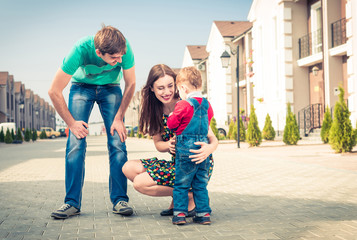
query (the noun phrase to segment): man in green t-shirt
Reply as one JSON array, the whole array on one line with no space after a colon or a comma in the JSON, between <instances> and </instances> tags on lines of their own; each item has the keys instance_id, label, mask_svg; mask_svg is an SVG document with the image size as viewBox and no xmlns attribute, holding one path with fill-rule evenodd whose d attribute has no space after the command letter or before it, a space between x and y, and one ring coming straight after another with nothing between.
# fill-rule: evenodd
<instances>
[{"instance_id":1,"label":"man in green t-shirt","mask_svg":"<svg viewBox=\"0 0 357 240\"><path fill-rule=\"evenodd\" d=\"M90 114L95 102L98 104L106 129L108 144L110 167L109 185L110 197L113 204L113 212L127 216L133 214L133 209L128 206L127 185L127 180L122 171L122 167L127 160L127 154L125 142L127 135L123 120L124 116L135 90L135 67L134 56L130 44L119 30L110 26L104 26L95 36L91 36L80 39L65 58L62 65L56 74L48 93L57 112L67 124L70 129L67 144L65 161L66 165L65 174L66 195L63 206L50 215L55 218L67 218L74 215L80 214L82 191L84 180L84 166L86 147L86 137L88 133L88 122ZM65 101L62 92L72 78L72 83L69 96L68 107ZM119 83L124 77L125 89L123 95Z\"/></svg>"}]
</instances>

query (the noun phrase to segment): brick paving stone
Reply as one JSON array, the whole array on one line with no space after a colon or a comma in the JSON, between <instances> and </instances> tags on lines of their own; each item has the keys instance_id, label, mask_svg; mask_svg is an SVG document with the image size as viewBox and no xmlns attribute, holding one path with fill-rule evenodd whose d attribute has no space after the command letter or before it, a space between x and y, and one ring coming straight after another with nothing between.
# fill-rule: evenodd
<instances>
[{"instance_id":1,"label":"brick paving stone","mask_svg":"<svg viewBox=\"0 0 357 240\"><path fill-rule=\"evenodd\" d=\"M1 145L2 157L0 161L0 239L143 239L147 240L158 239L345 239L357 239L357 181L357 167L356 154L335 154L328 145L317 144L292 146L285 146L279 142L269 143L263 142L263 146L258 148L249 148L243 142L241 149L237 149L235 144L220 144L214 155L215 163L213 175L208 186L212 211L212 226L203 226L192 223L191 218L185 226L174 226L171 222L171 217L162 217L158 214L170 204L171 197L155 198L143 195L135 191L129 181L128 187L129 203L134 209L134 215L128 218L113 214L108 191L108 158L105 137L87 137L88 145L86 163L86 175L83 193L81 215L64 220L53 220L49 214L63 204L64 190L64 153L65 139L46 140L33 143L26 143L11 148ZM157 153L150 140L129 138L127 142L128 158L135 159L152 157L169 158L169 154ZM17 148L17 153L9 152Z\"/></svg>"}]
</instances>

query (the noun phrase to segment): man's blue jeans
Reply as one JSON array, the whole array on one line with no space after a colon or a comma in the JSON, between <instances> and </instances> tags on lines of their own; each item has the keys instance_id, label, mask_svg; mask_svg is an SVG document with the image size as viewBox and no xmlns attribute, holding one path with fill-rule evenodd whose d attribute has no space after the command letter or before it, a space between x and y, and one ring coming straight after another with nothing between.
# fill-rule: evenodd
<instances>
[{"instance_id":1,"label":"man's blue jeans","mask_svg":"<svg viewBox=\"0 0 357 240\"><path fill-rule=\"evenodd\" d=\"M75 120L88 123L89 117L95 102L98 104L106 129L108 143L110 170L109 182L110 200L115 205L120 201L128 201L127 190L127 179L122 171L122 167L127 160L127 154L125 142L121 142L120 138L116 130L113 137L110 133L110 128L113 122L115 116L120 106L122 98L122 93L119 85L115 84L101 85L93 85L82 83L73 83L70 90L68 105L69 110ZM81 208L82 190L85 173L85 168L86 138L78 139L69 131L66 152L66 173L65 178L66 192L65 203L69 204L79 209Z\"/></svg>"}]
</instances>

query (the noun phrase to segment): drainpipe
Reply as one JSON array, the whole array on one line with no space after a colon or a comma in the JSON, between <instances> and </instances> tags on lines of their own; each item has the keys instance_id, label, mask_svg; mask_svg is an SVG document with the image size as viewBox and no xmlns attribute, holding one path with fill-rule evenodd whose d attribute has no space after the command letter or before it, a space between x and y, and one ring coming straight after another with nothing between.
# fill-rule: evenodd
<instances>
[{"instance_id":1,"label":"drainpipe","mask_svg":"<svg viewBox=\"0 0 357 240\"><path fill-rule=\"evenodd\" d=\"M321 0L322 18L322 41L323 39L322 49L323 59L322 63L323 75L322 74L323 80L323 85L325 104L323 107L325 109L326 104L332 108L331 103L330 90L331 86L330 85L329 64L329 43L328 30L329 28L328 19L327 0Z\"/></svg>"}]
</instances>

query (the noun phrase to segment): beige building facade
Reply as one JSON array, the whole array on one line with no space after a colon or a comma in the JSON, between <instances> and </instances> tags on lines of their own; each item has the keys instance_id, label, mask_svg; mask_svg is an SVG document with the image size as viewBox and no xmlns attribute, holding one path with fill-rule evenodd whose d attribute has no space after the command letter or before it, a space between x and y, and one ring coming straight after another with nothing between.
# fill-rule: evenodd
<instances>
[{"instance_id":1,"label":"beige building facade","mask_svg":"<svg viewBox=\"0 0 357 240\"><path fill-rule=\"evenodd\" d=\"M356 8L356 2L347 0L261 0L254 0L248 16L249 21L253 23L252 33L253 57L253 68L255 73L252 79L254 86L254 104L261 127L263 126L266 114L270 114L275 130L281 130L285 124L286 104L291 103L293 112L298 116L300 127L305 126L304 133L306 135L315 128L321 127L324 110L327 106L332 110L338 98L338 85L344 86L345 92L345 99L351 112L351 121L356 122L356 77L355 73L356 63L353 59L357 52L354 36L353 22L355 22ZM261 102L257 99L265 99Z\"/></svg>"},{"instance_id":2,"label":"beige building facade","mask_svg":"<svg viewBox=\"0 0 357 240\"><path fill-rule=\"evenodd\" d=\"M49 127L56 128L56 122L55 118L56 114L55 109L37 95L31 90L25 88L25 85L14 80L14 76L9 74L8 72L0 72L0 123L7 122L12 122L16 123L16 128L19 128L24 131L26 128L40 130L41 127Z\"/></svg>"}]
</instances>

